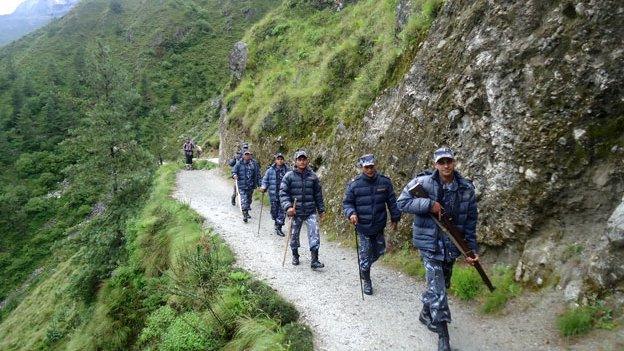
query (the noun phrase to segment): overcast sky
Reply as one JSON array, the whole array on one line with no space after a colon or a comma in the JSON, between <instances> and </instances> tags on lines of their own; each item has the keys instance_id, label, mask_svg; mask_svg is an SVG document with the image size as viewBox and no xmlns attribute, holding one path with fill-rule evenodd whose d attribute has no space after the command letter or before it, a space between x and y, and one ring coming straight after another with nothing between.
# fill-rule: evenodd
<instances>
[{"instance_id":1,"label":"overcast sky","mask_svg":"<svg viewBox=\"0 0 624 351\"><path fill-rule=\"evenodd\" d=\"M0 15L8 14L12 13L19 4L25 0L0 0Z\"/></svg>"}]
</instances>

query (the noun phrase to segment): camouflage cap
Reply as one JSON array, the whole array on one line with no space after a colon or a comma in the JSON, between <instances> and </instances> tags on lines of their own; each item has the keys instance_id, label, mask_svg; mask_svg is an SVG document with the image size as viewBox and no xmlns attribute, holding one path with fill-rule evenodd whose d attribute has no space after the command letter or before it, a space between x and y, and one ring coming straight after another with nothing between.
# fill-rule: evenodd
<instances>
[{"instance_id":1,"label":"camouflage cap","mask_svg":"<svg viewBox=\"0 0 624 351\"><path fill-rule=\"evenodd\" d=\"M436 163L441 159L445 158L454 159L454 155L453 150L447 147L443 147L436 150L433 155L433 161Z\"/></svg>"},{"instance_id":2,"label":"camouflage cap","mask_svg":"<svg viewBox=\"0 0 624 351\"><path fill-rule=\"evenodd\" d=\"M307 153L303 150L300 150L296 151L294 156L295 160L301 157L303 157L308 158L308 157Z\"/></svg>"},{"instance_id":3,"label":"camouflage cap","mask_svg":"<svg viewBox=\"0 0 624 351\"><path fill-rule=\"evenodd\" d=\"M278 152L274 154L274 158L276 159L280 157L284 158L284 155L280 152Z\"/></svg>"},{"instance_id":4,"label":"camouflage cap","mask_svg":"<svg viewBox=\"0 0 624 351\"><path fill-rule=\"evenodd\" d=\"M376 161L374 155L372 154L367 154L360 157L358 163L360 167L375 165Z\"/></svg>"}]
</instances>

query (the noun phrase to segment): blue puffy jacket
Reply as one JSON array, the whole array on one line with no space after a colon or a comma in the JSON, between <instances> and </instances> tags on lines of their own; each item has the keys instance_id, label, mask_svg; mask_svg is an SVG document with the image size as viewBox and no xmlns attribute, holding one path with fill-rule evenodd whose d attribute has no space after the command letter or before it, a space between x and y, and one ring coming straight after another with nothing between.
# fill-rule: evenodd
<instances>
[{"instance_id":1,"label":"blue puffy jacket","mask_svg":"<svg viewBox=\"0 0 624 351\"><path fill-rule=\"evenodd\" d=\"M268 190L270 201L279 201L279 191L282 179L287 172L290 171L289 167L285 164L278 168L274 163L266 171L261 183L262 187Z\"/></svg>"},{"instance_id":2,"label":"blue puffy jacket","mask_svg":"<svg viewBox=\"0 0 624 351\"><path fill-rule=\"evenodd\" d=\"M298 169L290 171L285 174L280 187L279 194L281 206L285 211L292 207L294 199L297 198L296 211L296 217L306 217L317 212L321 214L325 212L324 202L320 182L316 174L311 169L307 168L303 172Z\"/></svg>"},{"instance_id":3,"label":"blue puffy jacket","mask_svg":"<svg viewBox=\"0 0 624 351\"><path fill-rule=\"evenodd\" d=\"M237 176L237 182L239 191L252 191L260 185L261 176L260 172L260 168L258 163L253 160L246 161L242 160L237 162L232 171L232 176Z\"/></svg>"},{"instance_id":4,"label":"blue puffy jacket","mask_svg":"<svg viewBox=\"0 0 624 351\"><path fill-rule=\"evenodd\" d=\"M372 178L364 174L360 174L348 184L343 202L343 207L344 215L348 218L355 213L358 217L357 231L363 234L372 235L377 233L385 228L387 220L387 212L386 207L389 210L392 222L399 222L401 214L397 206L396 197L391 180L383 175L376 173Z\"/></svg>"},{"instance_id":5,"label":"blue puffy jacket","mask_svg":"<svg viewBox=\"0 0 624 351\"><path fill-rule=\"evenodd\" d=\"M399 209L403 212L415 214L413 225L413 245L419 249L431 252L436 252L439 246L438 240L444 240L444 244L449 250L452 258L457 258L461 253L450 240L436 225L429 212L435 201L443 202L437 198L441 195L442 187L437 169L431 174L424 174L418 176L408 183L401 193L397 201ZM454 211L450 214L456 227L462 231L469 246L477 254L478 248L476 237L476 228L478 213L474 187L471 182L464 178L456 171L454 176L458 186L454 196ZM415 198L408 191L419 182L429 194L429 198Z\"/></svg>"}]
</instances>

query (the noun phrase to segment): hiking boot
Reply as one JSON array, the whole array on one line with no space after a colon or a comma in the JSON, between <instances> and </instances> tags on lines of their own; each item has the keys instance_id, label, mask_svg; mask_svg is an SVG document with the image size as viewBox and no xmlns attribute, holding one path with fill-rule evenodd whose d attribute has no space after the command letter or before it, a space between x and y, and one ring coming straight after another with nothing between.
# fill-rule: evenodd
<instances>
[{"instance_id":1,"label":"hiking boot","mask_svg":"<svg viewBox=\"0 0 624 351\"><path fill-rule=\"evenodd\" d=\"M246 224L247 223L249 218L250 218L248 214L248 211L247 210L243 210L243 220Z\"/></svg>"},{"instance_id":2,"label":"hiking boot","mask_svg":"<svg viewBox=\"0 0 624 351\"><path fill-rule=\"evenodd\" d=\"M275 225L275 234L279 236L284 237L285 235L282 230L282 226L280 225Z\"/></svg>"},{"instance_id":3,"label":"hiking boot","mask_svg":"<svg viewBox=\"0 0 624 351\"><path fill-rule=\"evenodd\" d=\"M319 261L318 258L318 250L311 250L311 268L314 269L323 268L324 266L324 264Z\"/></svg>"},{"instance_id":4,"label":"hiking boot","mask_svg":"<svg viewBox=\"0 0 624 351\"><path fill-rule=\"evenodd\" d=\"M300 261L299 260L299 255L298 250L297 248L293 248L292 251L292 264L296 266L299 265Z\"/></svg>"},{"instance_id":5,"label":"hiking boot","mask_svg":"<svg viewBox=\"0 0 624 351\"><path fill-rule=\"evenodd\" d=\"M367 271L362 270L361 273L361 277L363 284L363 290L364 294L368 295L372 295L373 293L372 282L370 276L370 270L365 270Z\"/></svg>"},{"instance_id":6,"label":"hiking boot","mask_svg":"<svg viewBox=\"0 0 624 351\"><path fill-rule=\"evenodd\" d=\"M439 338L438 341L438 351L451 351L450 344L450 338L449 336L447 322L441 322L437 324Z\"/></svg>"},{"instance_id":7,"label":"hiking boot","mask_svg":"<svg viewBox=\"0 0 624 351\"><path fill-rule=\"evenodd\" d=\"M431 331L435 333L439 333L438 332L437 326L433 323L432 323L430 311L428 306L424 304L423 308L420 313L419 317L419 321Z\"/></svg>"}]
</instances>

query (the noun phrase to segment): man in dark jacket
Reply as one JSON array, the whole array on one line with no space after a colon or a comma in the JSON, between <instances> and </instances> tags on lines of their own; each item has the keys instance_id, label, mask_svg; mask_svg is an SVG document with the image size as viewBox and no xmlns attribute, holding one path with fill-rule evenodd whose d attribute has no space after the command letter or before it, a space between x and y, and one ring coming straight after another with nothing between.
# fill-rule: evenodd
<instances>
[{"instance_id":1,"label":"man in dark jacket","mask_svg":"<svg viewBox=\"0 0 624 351\"><path fill-rule=\"evenodd\" d=\"M259 166L252 158L250 150L245 150L243 154L243 159L237 162L232 171L232 176L238 186L238 190L240 194L241 207L243 215L243 221L247 222L250 217L249 214L251 207L253 191L260 185L260 180L261 178Z\"/></svg>"},{"instance_id":2,"label":"man in dark jacket","mask_svg":"<svg viewBox=\"0 0 624 351\"><path fill-rule=\"evenodd\" d=\"M466 261L471 264L478 260L478 247L476 239L477 207L474 188L471 182L463 177L455 169L455 161L452 149L444 147L435 151L433 159L436 170L432 173L421 174L407 184L403 190L398 200L398 205L402 212L415 214L413 225L413 245L419 249L426 272L427 287L421 298L423 305L419 320L432 331L439 334L438 350L450 350L450 344L447 323L452 321L447 296L447 290L450 286L453 264L460 255L459 251L433 220L432 216L440 216L443 212L449 214L453 222L464 234L469 246L475 253L476 257L472 259L466 256ZM422 184L430 198L416 198L408 192L417 184Z\"/></svg>"},{"instance_id":3,"label":"man in dark jacket","mask_svg":"<svg viewBox=\"0 0 624 351\"><path fill-rule=\"evenodd\" d=\"M363 281L363 289L365 294L369 295L373 293L370 271L372 264L385 253L386 246L384 232L387 220L387 209L390 213L392 230L396 230L401 214L397 206L396 198L391 180L385 176L377 172L375 166L375 159L372 154L362 156L359 160L359 164L362 169L362 173L356 177L348 184L343 202L343 210L346 217L356 228L359 239L360 263L360 275Z\"/></svg>"},{"instance_id":4,"label":"man in dark jacket","mask_svg":"<svg viewBox=\"0 0 624 351\"><path fill-rule=\"evenodd\" d=\"M280 204L279 197L279 192L282 180L285 174L290 170L288 166L284 164L284 156L280 153L276 153L274 162L267 170L262 180L260 191L264 192L268 190L271 207L271 215L275 225L275 233L279 236L284 236L282 229L285 218L285 213Z\"/></svg>"},{"instance_id":5,"label":"man in dark jacket","mask_svg":"<svg viewBox=\"0 0 624 351\"><path fill-rule=\"evenodd\" d=\"M196 146L192 139L188 137L183 145L183 150L185 157L185 166L186 170L192 170L193 154L194 150Z\"/></svg>"},{"instance_id":6,"label":"man in dark jacket","mask_svg":"<svg viewBox=\"0 0 624 351\"><path fill-rule=\"evenodd\" d=\"M311 269L324 268L324 264L319 261L318 257L318 253L320 245L320 237L318 221L323 218L325 210L321 186L318 178L314 172L308 167L309 163L308 157L305 151L300 150L295 153L296 166L294 170L286 173L282 181L279 193L281 205L289 217L293 217L292 235L290 243L293 257L292 264L299 265L299 239L301 228L303 223L307 224L309 245L311 253ZM296 208L292 206L296 198Z\"/></svg>"},{"instance_id":7,"label":"man in dark jacket","mask_svg":"<svg viewBox=\"0 0 624 351\"><path fill-rule=\"evenodd\" d=\"M248 150L249 149L249 145L247 143L243 143L241 149L237 151L233 158L228 161L229 166L233 169L237 162L238 162L242 160L244 151ZM236 185L234 185L233 189L233 193L231 197L231 202L233 206L236 206L236 195L237 197L236 189Z\"/></svg>"}]
</instances>

